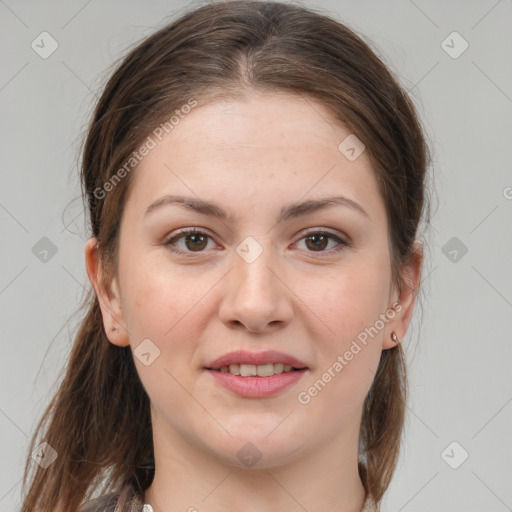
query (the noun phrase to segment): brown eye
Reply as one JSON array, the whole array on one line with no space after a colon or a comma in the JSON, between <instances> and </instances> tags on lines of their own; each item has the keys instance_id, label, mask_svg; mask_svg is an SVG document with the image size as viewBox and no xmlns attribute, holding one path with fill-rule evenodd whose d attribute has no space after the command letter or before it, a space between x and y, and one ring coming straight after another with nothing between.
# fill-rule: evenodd
<instances>
[{"instance_id":1,"label":"brown eye","mask_svg":"<svg viewBox=\"0 0 512 512\"><path fill-rule=\"evenodd\" d=\"M179 254L189 255L194 252L203 252L207 248L208 242L211 237L207 234L203 232L195 230L186 230L179 233L164 243L166 245L171 246L173 251ZM177 246L177 242L182 242L181 247Z\"/></svg>"},{"instance_id":2,"label":"brown eye","mask_svg":"<svg viewBox=\"0 0 512 512\"><path fill-rule=\"evenodd\" d=\"M199 250L199 251L205 248L208 242L205 243L208 237L204 235L200 234L188 234L184 236L185 244L187 248L193 251ZM187 243L188 240L191 243Z\"/></svg>"},{"instance_id":3,"label":"brown eye","mask_svg":"<svg viewBox=\"0 0 512 512\"><path fill-rule=\"evenodd\" d=\"M329 237L322 234L318 234L314 235L311 235L305 238L307 247L315 251L318 249L321 250L325 249L328 245Z\"/></svg>"},{"instance_id":4,"label":"brown eye","mask_svg":"<svg viewBox=\"0 0 512 512\"><path fill-rule=\"evenodd\" d=\"M332 233L326 232L319 231L315 232L310 232L300 240L304 240L308 252L315 252L323 255L324 253L327 255L340 251L349 246L350 244ZM331 249L327 249L330 241L334 241L338 244Z\"/></svg>"}]
</instances>

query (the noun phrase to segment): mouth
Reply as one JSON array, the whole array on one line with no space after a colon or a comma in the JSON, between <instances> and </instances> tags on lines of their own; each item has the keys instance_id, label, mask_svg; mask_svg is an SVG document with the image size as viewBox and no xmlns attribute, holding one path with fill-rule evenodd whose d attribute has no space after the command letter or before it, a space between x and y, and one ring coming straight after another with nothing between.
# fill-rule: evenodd
<instances>
[{"instance_id":1,"label":"mouth","mask_svg":"<svg viewBox=\"0 0 512 512\"><path fill-rule=\"evenodd\" d=\"M300 360L290 355L275 351L260 352L236 351L224 355L218 358L203 368L214 377L214 382L234 394L246 398L261 398L273 396L298 382L310 369Z\"/></svg>"},{"instance_id":2,"label":"mouth","mask_svg":"<svg viewBox=\"0 0 512 512\"><path fill-rule=\"evenodd\" d=\"M268 377L279 374L308 369L307 365L295 357L282 352L276 351L252 352L243 350L239 350L222 355L204 367L205 369L245 377Z\"/></svg>"}]
</instances>

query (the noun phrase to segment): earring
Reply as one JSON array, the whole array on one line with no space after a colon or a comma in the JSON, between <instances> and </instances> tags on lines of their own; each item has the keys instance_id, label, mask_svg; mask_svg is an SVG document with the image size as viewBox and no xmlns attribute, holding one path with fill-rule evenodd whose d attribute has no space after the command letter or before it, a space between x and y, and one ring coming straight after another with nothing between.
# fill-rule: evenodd
<instances>
[{"instance_id":1,"label":"earring","mask_svg":"<svg viewBox=\"0 0 512 512\"><path fill-rule=\"evenodd\" d=\"M396 344L400 342L395 332L394 331L391 333L391 337L394 343Z\"/></svg>"}]
</instances>

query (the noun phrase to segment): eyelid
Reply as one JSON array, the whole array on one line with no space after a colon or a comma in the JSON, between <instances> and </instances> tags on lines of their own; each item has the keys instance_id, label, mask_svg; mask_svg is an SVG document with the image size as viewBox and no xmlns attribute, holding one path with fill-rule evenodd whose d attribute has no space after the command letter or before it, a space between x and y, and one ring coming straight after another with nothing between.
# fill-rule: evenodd
<instances>
[{"instance_id":1,"label":"eyelid","mask_svg":"<svg viewBox=\"0 0 512 512\"><path fill-rule=\"evenodd\" d=\"M312 228L306 228L300 232L300 239L299 240L311 234L322 233L329 234L334 236L343 241L344 243L349 244L349 240L346 240L347 236L338 232L332 230L328 228L318 227Z\"/></svg>"},{"instance_id":2,"label":"eyelid","mask_svg":"<svg viewBox=\"0 0 512 512\"><path fill-rule=\"evenodd\" d=\"M189 234L202 234L206 235L215 242L215 237L208 229L200 227L189 227L187 228L183 228L179 230L175 233L171 233L170 235L166 236L163 242L164 245L168 245L171 241L180 239L185 236Z\"/></svg>"}]
</instances>

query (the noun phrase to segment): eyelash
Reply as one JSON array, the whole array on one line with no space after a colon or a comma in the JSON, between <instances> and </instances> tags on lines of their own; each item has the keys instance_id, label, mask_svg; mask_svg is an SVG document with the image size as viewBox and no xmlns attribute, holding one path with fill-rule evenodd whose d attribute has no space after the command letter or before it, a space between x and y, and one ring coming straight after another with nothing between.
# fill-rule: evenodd
<instances>
[{"instance_id":1,"label":"eyelash","mask_svg":"<svg viewBox=\"0 0 512 512\"><path fill-rule=\"evenodd\" d=\"M346 248L351 246L351 244L334 234L327 231L315 230L317 231L311 229L306 232L303 237L299 239L299 241L315 235L324 235L340 244L336 247L327 251L307 251L307 252L320 255L320 257L325 257L321 254L327 254L327 256L338 253ZM164 245L171 246L177 241L187 235L205 235L212 240L212 237L207 233L194 228L189 228L182 230L175 235L164 242ZM177 254L187 257L192 257L205 251L184 251L174 247L170 249Z\"/></svg>"}]
</instances>

